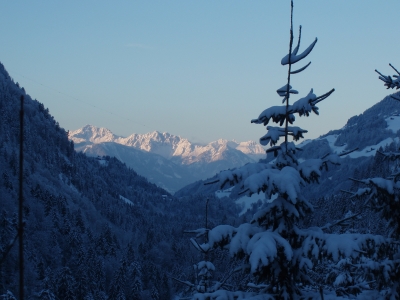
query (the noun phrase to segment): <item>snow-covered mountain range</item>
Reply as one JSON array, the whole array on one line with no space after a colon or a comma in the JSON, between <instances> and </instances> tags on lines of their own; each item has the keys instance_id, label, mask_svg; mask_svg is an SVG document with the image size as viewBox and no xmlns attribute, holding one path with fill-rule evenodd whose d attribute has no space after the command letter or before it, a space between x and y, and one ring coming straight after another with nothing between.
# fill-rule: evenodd
<instances>
[{"instance_id":1,"label":"snow-covered mountain range","mask_svg":"<svg viewBox=\"0 0 400 300\"><path fill-rule=\"evenodd\" d=\"M116 136L109 129L88 125L69 133L69 138L74 142L76 151L81 151L91 156L115 156L140 174L146 177L152 182L172 192L177 190L192 182L212 176L222 170L238 167L250 162L254 162L265 157L265 149L255 141L239 142L220 139L205 145L195 144L184 138L167 133L153 132L145 134L133 134L127 137Z\"/></svg>"}]
</instances>

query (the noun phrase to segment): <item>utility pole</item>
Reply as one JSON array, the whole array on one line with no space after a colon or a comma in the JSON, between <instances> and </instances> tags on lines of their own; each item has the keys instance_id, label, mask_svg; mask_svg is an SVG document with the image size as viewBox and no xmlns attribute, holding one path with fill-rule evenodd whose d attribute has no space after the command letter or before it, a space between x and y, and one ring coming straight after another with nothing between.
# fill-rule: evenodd
<instances>
[{"instance_id":1,"label":"utility pole","mask_svg":"<svg viewBox=\"0 0 400 300\"><path fill-rule=\"evenodd\" d=\"M24 256L23 251L24 253L23 240L24 231L23 212L23 129L24 107L23 109L24 101L24 97L22 94L20 98L21 103L20 114L20 142L19 165L19 209L18 224L19 246L19 299L22 300L24 299Z\"/></svg>"}]
</instances>

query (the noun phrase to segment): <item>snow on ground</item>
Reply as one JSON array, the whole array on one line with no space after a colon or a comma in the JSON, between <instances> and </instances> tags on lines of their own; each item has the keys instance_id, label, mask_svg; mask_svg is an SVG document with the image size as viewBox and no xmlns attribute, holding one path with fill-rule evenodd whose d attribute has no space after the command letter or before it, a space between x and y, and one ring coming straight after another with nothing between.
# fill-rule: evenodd
<instances>
[{"instance_id":1,"label":"snow on ground","mask_svg":"<svg viewBox=\"0 0 400 300\"><path fill-rule=\"evenodd\" d=\"M387 138L379 143L375 145L371 145L364 148L364 149L355 151L342 157L347 156L351 158L374 156L379 148L390 144L395 141L395 142L399 143L400 139L398 137L394 138ZM254 194L251 196L244 196L236 200L236 204L242 207L242 210L239 215L244 214L247 210L251 208L252 204L257 203L259 199L264 202L265 198L264 192L259 194ZM351 149L347 149L347 144L345 143L335 147L335 143L339 135L330 135L316 139L319 140L326 139L331 149L334 153L340 154ZM388 125L387 129L393 131L395 134L400 128L400 115L393 115L385 119ZM229 197L233 188L234 187L224 190L220 190L216 191L215 196L219 198ZM306 140L301 143L296 146L301 147L313 141L314 140ZM276 198L275 194L269 201L271 202ZM299 159L299 163L303 161L303 159Z\"/></svg>"},{"instance_id":2,"label":"snow on ground","mask_svg":"<svg viewBox=\"0 0 400 300\"><path fill-rule=\"evenodd\" d=\"M361 150L358 150L351 153L347 155L342 156L344 157L348 157L353 158L373 156L375 155L377 150L381 147L385 147L385 146L390 144L394 141L398 143L399 142L399 138L397 137L395 138L387 138L379 143L375 145L370 145ZM339 146L335 146L334 144L338 136L339 135L330 135L319 139L326 139L328 142L331 149L334 153L340 154L344 152L345 150L349 150L351 149L346 149L347 145L348 144L343 144ZM400 116L398 119L398 123L393 122L392 125L393 130L398 127L400 130Z\"/></svg>"},{"instance_id":3,"label":"snow on ground","mask_svg":"<svg viewBox=\"0 0 400 300\"><path fill-rule=\"evenodd\" d=\"M398 130L400 130L400 116L398 115L393 115L385 119L386 123L387 122L388 127L386 129L390 130L394 133L397 133Z\"/></svg>"},{"instance_id":4,"label":"snow on ground","mask_svg":"<svg viewBox=\"0 0 400 300\"><path fill-rule=\"evenodd\" d=\"M230 187L230 188L223 190L218 190L215 192L215 196L218 198L229 197L234 187Z\"/></svg>"},{"instance_id":5,"label":"snow on ground","mask_svg":"<svg viewBox=\"0 0 400 300\"><path fill-rule=\"evenodd\" d=\"M296 145L296 147L300 147L300 148L308 144L314 140L310 139L307 139L305 140L304 140ZM296 144L296 141L295 142Z\"/></svg>"},{"instance_id":6,"label":"snow on ground","mask_svg":"<svg viewBox=\"0 0 400 300\"><path fill-rule=\"evenodd\" d=\"M390 144L395 141L397 143L399 142L399 138L397 137L395 138L388 138L382 141L376 145L368 146L364 148L364 149L360 151L356 151L345 156L348 156L352 158L355 158L363 156L373 156L375 155L377 150L381 147L385 147L385 146Z\"/></svg>"},{"instance_id":7,"label":"snow on ground","mask_svg":"<svg viewBox=\"0 0 400 300\"><path fill-rule=\"evenodd\" d=\"M335 153L339 154L345 150L347 146L347 144L343 144L339 146L335 146L334 144L336 141L338 137L338 135L330 135L320 139L326 139L328 142L329 146L332 150Z\"/></svg>"},{"instance_id":8,"label":"snow on ground","mask_svg":"<svg viewBox=\"0 0 400 300\"><path fill-rule=\"evenodd\" d=\"M99 164L104 165L102 166L106 166L107 165L107 161L105 160L98 160Z\"/></svg>"},{"instance_id":9,"label":"snow on ground","mask_svg":"<svg viewBox=\"0 0 400 300\"><path fill-rule=\"evenodd\" d=\"M126 198L121 195L119 195L120 200L122 200L126 203L133 206L134 204L132 201Z\"/></svg>"},{"instance_id":10,"label":"snow on ground","mask_svg":"<svg viewBox=\"0 0 400 300\"><path fill-rule=\"evenodd\" d=\"M350 158L355 158L365 156L371 156L375 155L377 150L381 147L388 145L394 141L399 142L399 138L388 138L375 145L370 145L361 150L354 151L348 155ZM329 145L333 152L338 154L342 153L347 150L352 150L347 148L347 144L344 144L337 146L334 145L339 135L329 135L321 138L315 139L318 140L326 139ZM400 115L393 115L385 119L388 127L385 129L390 130L394 133L397 133L398 130L400 130ZM302 147L314 140L306 140L296 146L298 147Z\"/></svg>"}]
</instances>

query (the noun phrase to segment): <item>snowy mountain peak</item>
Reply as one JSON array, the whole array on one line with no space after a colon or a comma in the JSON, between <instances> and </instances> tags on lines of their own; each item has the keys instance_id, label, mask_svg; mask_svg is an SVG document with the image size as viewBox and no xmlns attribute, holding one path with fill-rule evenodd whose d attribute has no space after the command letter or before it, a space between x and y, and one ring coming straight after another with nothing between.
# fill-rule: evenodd
<instances>
[{"instance_id":1,"label":"snowy mountain peak","mask_svg":"<svg viewBox=\"0 0 400 300\"><path fill-rule=\"evenodd\" d=\"M197 145L184 138L165 132L161 133L157 131L144 134L132 134L127 137L120 137L114 134L109 130L105 128L100 128L90 125L86 125L85 127L71 132L69 136L72 141L77 145L86 145L92 143L97 144L107 142L113 142L163 156L165 158L170 159L173 157L179 157L187 164L198 162L199 160L208 162L220 160L223 152L232 149L239 151L247 156L250 156L250 160L257 160L265 156L265 151L262 146L253 141L241 142L233 141L229 141L225 139L219 139L206 145Z\"/></svg>"},{"instance_id":2,"label":"snowy mountain peak","mask_svg":"<svg viewBox=\"0 0 400 300\"><path fill-rule=\"evenodd\" d=\"M162 186L172 192L188 184L187 180L195 181L209 177L223 170L240 167L246 164L255 162L266 157L265 149L255 141L239 142L235 140L219 139L205 145L192 143L188 139L165 132L155 131L143 134L134 133L126 137L117 136L108 129L87 125L80 129L70 132L69 137L75 144L75 149L92 156L101 156L105 155L114 156L126 163L136 171L155 183ZM172 178L182 178L175 183L171 182ZM143 153L138 154L137 149Z\"/></svg>"},{"instance_id":3,"label":"snowy mountain peak","mask_svg":"<svg viewBox=\"0 0 400 300\"><path fill-rule=\"evenodd\" d=\"M75 144L86 143L90 142L95 143L109 142L113 141L119 137L115 135L111 132L111 131L105 128L100 128L95 126L89 125L87 125L77 130L73 131L69 133L69 137Z\"/></svg>"},{"instance_id":4,"label":"snowy mountain peak","mask_svg":"<svg viewBox=\"0 0 400 300\"><path fill-rule=\"evenodd\" d=\"M166 182L174 177L182 178L182 184L187 184L186 179L190 178L194 181L212 176L219 171L242 166L247 163L254 162L266 157L265 150L255 142L251 141L245 142L229 141L223 138L205 145L192 143L185 138L168 133L155 131L143 134L132 134L127 137L122 137L115 135L107 129L88 125L80 129L71 132L69 138L74 141L77 150L93 156L104 155L114 156L127 163L140 174L146 175L151 180L157 174L165 179L156 180L158 185L162 181ZM165 183L164 187L171 191L176 190L176 187ZM171 165L176 165L176 171L171 171ZM150 155L138 154L137 150ZM152 170L152 174L148 174L149 170Z\"/></svg>"}]
</instances>

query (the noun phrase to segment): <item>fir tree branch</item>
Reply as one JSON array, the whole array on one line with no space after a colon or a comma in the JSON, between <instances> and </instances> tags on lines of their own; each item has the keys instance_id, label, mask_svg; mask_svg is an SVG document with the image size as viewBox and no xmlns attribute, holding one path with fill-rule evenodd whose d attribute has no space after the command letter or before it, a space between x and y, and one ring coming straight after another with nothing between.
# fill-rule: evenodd
<instances>
[{"instance_id":1,"label":"fir tree branch","mask_svg":"<svg viewBox=\"0 0 400 300\"><path fill-rule=\"evenodd\" d=\"M337 155L339 156L344 156L349 154L359 149L358 147L356 148L355 148L351 150L344 152L340 154Z\"/></svg>"},{"instance_id":2,"label":"fir tree branch","mask_svg":"<svg viewBox=\"0 0 400 300\"><path fill-rule=\"evenodd\" d=\"M360 180L353 178L350 177L349 179L356 182L366 184L365 181Z\"/></svg>"},{"instance_id":3,"label":"fir tree branch","mask_svg":"<svg viewBox=\"0 0 400 300\"><path fill-rule=\"evenodd\" d=\"M400 72L390 63L389 62L389 66L391 66L398 74L399 76L400 74Z\"/></svg>"},{"instance_id":4,"label":"fir tree branch","mask_svg":"<svg viewBox=\"0 0 400 300\"><path fill-rule=\"evenodd\" d=\"M238 195L241 195L247 192L248 190L249 192L249 188L246 189L238 193Z\"/></svg>"},{"instance_id":5,"label":"fir tree branch","mask_svg":"<svg viewBox=\"0 0 400 300\"><path fill-rule=\"evenodd\" d=\"M192 287L196 286L194 284L188 281L183 281L174 277L172 277L170 278L182 284L184 284L188 286ZM192 298L187 298L190 299Z\"/></svg>"},{"instance_id":6,"label":"fir tree branch","mask_svg":"<svg viewBox=\"0 0 400 300\"><path fill-rule=\"evenodd\" d=\"M293 71L291 71L291 74L296 74L301 72L307 68L311 63L311 60L308 64L301 68L297 70Z\"/></svg>"},{"instance_id":7,"label":"fir tree branch","mask_svg":"<svg viewBox=\"0 0 400 300\"><path fill-rule=\"evenodd\" d=\"M209 253L207 252L209 251L204 250L199 243L195 239L191 238L190 240L194 247L198 250L204 253L205 254Z\"/></svg>"},{"instance_id":8,"label":"fir tree branch","mask_svg":"<svg viewBox=\"0 0 400 300\"><path fill-rule=\"evenodd\" d=\"M240 271L243 269L240 267L235 268L231 273L230 271L230 273L222 282L218 282L218 287L216 283L215 287L216 285L215 289L218 290L219 288L224 286L226 281L235 273Z\"/></svg>"},{"instance_id":9,"label":"fir tree branch","mask_svg":"<svg viewBox=\"0 0 400 300\"><path fill-rule=\"evenodd\" d=\"M340 189L342 190L339 191L353 195L355 195L355 193L345 190Z\"/></svg>"},{"instance_id":10,"label":"fir tree branch","mask_svg":"<svg viewBox=\"0 0 400 300\"><path fill-rule=\"evenodd\" d=\"M355 218L361 214L361 212L358 213L348 217L342 218L344 219L339 220L332 224L329 224L329 223L322 227L320 228L323 230L330 230L330 228L336 226L340 226L347 221L348 221Z\"/></svg>"},{"instance_id":11,"label":"fir tree branch","mask_svg":"<svg viewBox=\"0 0 400 300\"><path fill-rule=\"evenodd\" d=\"M216 179L212 181L205 182L203 185L210 185L216 183L220 181L219 179Z\"/></svg>"},{"instance_id":12,"label":"fir tree branch","mask_svg":"<svg viewBox=\"0 0 400 300\"><path fill-rule=\"evenodd\" d=\"M335 90L334 87L333 89L326 93L318 97L315 100L311 101L315 104L316 104L322 101L331 95Z\"/></svg>"}]
</instances>

